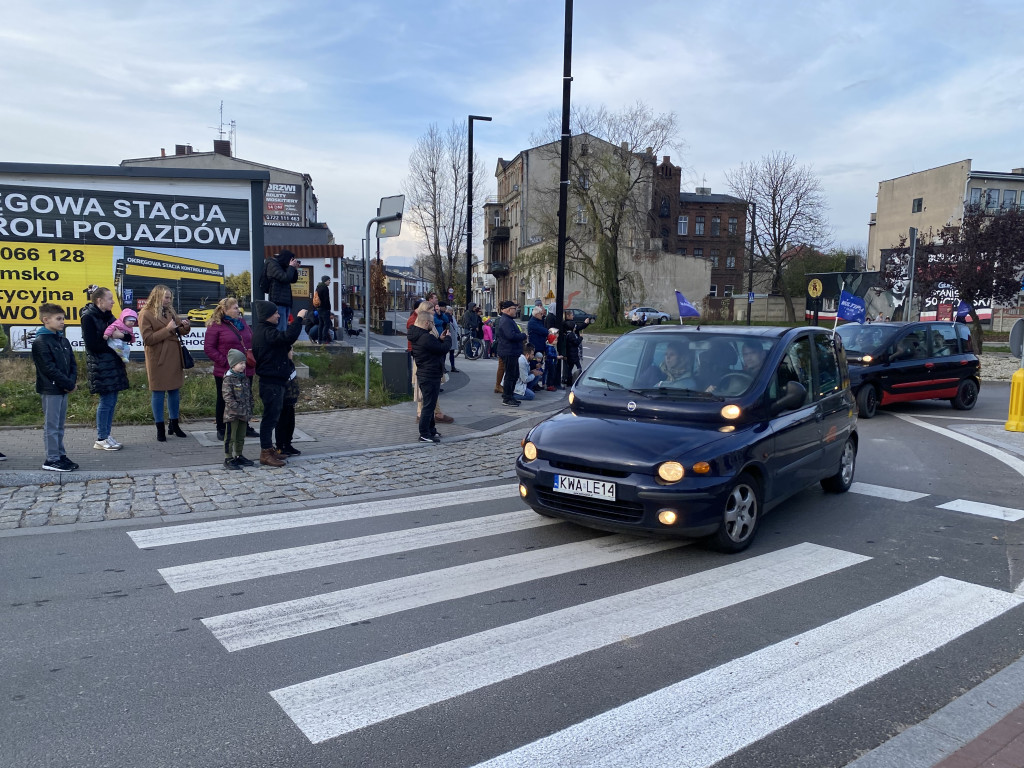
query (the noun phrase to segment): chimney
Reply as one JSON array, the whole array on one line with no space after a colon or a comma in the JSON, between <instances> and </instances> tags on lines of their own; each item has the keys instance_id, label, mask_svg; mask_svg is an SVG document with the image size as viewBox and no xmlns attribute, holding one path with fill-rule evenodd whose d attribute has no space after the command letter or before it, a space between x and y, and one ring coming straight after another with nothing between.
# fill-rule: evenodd
<instances>
[{"instance_id":1,"label":"chimney","mask_svg":"<svg viewBox=\"0 0 1024 768\"><path fill-rule=\"evenodd\" d=\"M1012 169L1011 173L1017 175L1024 175L1024 168L1014 168L1016 169Z\"/></svg>"},{"instance_id":2,"label":"chimney","mask_svg":"<svg viewBox=\"0 0 1024 768\"><path fill-rule=\"evenodd\" d=\"M165 148L161 148L161 157L166 157L166 150Z\"/></svg>"},{"instance_id":3,"label":"chimney","mask_svg":"<svg viewBox=\"0 0 1024 768\"><path fill-rule=\"evenodd\" d=\"M707 196L711 195L711 188L707 187L697 187L694 192L698 195L702 195Z\"/></svg>"},{"instance_id":4,"label":"chimney","mask_svg":"<svg viewBox=\"0 0 1024 768\"><path fill-rule=\"evenodd\" d=\"M186 145L176 144L175 147L175 156L183 155L187 154Z\"/></svg>"},{"instance_id":5,"label":"chimney","mask_svg":"<svg viewBox=\"0 0 1024 768\"><path fill-rule=\"evenodd\" d=\"M670 156L666 155L667 156L663 156L663 164L665 165L669 165L670 163Z\"/></svg>"},{"instance_id":6,"label":"chimney","mask_svg":"<svg viewBox=\"0 0 1024 768\"><path fill-rule=\"evenodd\" d=\"M623 151L627 151L629 150L629 146L627 141L622 141L620 146Z\"/></svg>"},{"instance_id":7,"label":"chimney","mask_svg":"<svg viewBox=\"0 0 1024 768\"><path fill-rule=\"evenodd\" d=\"M213 149L214 153L220 154L231 158L231 142L228 140L214 140L213 145Z\"/></svg>"}]
</instances>

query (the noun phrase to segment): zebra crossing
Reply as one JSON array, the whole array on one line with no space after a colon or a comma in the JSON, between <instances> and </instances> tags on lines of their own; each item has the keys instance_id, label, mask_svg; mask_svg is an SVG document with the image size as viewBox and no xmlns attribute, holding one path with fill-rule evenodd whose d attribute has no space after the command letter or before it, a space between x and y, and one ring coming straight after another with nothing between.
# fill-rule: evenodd
<instances>
[{"instance_id":1,"label":"zebra crossing","mask_svg":"<svg viewBox=\"0 0 1024 768\"><path fill-rule=\"evenodd\" d=\"M589 717L478 764L486 766L710 766L1022 605L1024 596L940 576L893 595ZM723 564L640 586L632 584L612 593L348 668L340 668L265 691L309 743L317 745L547 669L557 675L560 666L652 633L805 586L834 591L873 561L868 555L805 542L757 555L715 561ZM305 533L314 539L321 526L336 526L388 519L400 529L157 568L176 596L243 582L262 584L279 577L387 556L414 558L430 548L448 545L480 546L510 536L531 537L572 527L517 507L517 487L513 484L133 531L128 534L138 548L187 560L190 545L259 533ZM641 573L651 557L687 548L687 542L595 534L589 538L554 544L550 536L523 550L440 568L427 565L407 574L201 618L226 654L250 654L384 616L399 622L410 612L444 606L511 587L622 565ZM430 525L413 524L425 511L474 504L475 517ZM919 500L925 495L860 484L859 493L900 502ZM974 515L963 504L949 503L941 508Z\"/></svg>"}]
</instances>

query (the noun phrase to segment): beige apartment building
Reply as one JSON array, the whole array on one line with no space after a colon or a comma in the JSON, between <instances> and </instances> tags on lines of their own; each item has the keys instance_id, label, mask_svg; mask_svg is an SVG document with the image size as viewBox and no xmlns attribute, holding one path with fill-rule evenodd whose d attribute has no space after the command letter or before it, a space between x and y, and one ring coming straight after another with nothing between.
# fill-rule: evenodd
<instances>
[{"instance_id":1,"label":"beige apartment building","mask_svg":"<svg viewBox=\"0 0 1024 768\"><path fill-rule=\"evenodd\" d=\"M972 170L972 160L966 159L958 162L880 182L877 195L876 212L870 216L868 241L867 271L879 271L882 250L896 246L901 236L906 237L910 227L916 227L921 236L930 241L937 239L944 227L960 225L966 204L975 204L991 211L1022 204L1024 192L1024 168L1017 168L1008 173Z\"/></svg>"}]
</instances>

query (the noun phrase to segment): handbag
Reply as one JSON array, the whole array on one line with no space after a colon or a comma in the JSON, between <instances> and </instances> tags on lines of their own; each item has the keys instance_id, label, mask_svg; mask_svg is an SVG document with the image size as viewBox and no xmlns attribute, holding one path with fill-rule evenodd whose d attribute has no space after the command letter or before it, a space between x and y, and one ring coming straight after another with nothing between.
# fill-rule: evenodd
<instances>
[{"instance_id":1,"label":"handbag","mask_svg":"<svg viewBox=\"0 0 1024 768\"><path fill-rule=\"evenodd\" d=\"M194 360L182 337L179 336L179 340L181 351L183 369L187 370L193 368L195 364Z\"/></svg>"},{"instance_id":2,"label":"handbag","mask_svg":"<svg viewBox=\"0 0 1024 768\"><path fill-rule=\"evenodd\" d=\"M232 323L228 322L227 325L238 337L246 356L246 361L247 367L256 368L256 360L251 350L245 347L242 335Z\"/></svg>"}]
</instances>

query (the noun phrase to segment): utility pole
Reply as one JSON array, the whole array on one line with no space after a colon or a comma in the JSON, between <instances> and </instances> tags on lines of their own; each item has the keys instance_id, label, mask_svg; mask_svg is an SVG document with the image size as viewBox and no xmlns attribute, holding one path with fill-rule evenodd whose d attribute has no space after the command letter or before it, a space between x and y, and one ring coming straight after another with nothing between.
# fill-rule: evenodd
<instances>
[{"instance_id":1,"label":"utility pole","mask_svg":"<svg viewBox=\"0 0 1024 768\"><path fill-rule=\"evenodd\" d=\"M564 315L564 306L567 214L569 179L569 163L571 147L570 120L570 112L572 37L573 0L565 0L563 88L561 135L560 180L558 218L557 261L555 310L557 319L560 324Z\"/></svg>"},{"instance_id":2,"label":"utility pole","mask_svg":"<svg viewBox=\"0 0 1024 768\"><path fill-rule=\"evenodd\" d=\"M473 120L492 121L492 117L472 115L468 115L468 169L467 180L468 184L467 193L467 229L466 260L465 307L468 308L472 295L471 275L472 267L473 211L473 181L474 177L473 138Z\"/></svg>"},{"instance_id":3,"label":"utility pole","mask_svg":"<svg viewBox=\"0 0 1024 768\"><path fill-rule=\"evenodd\" d=\"M752 323L753 297L753 268L756 238L755 234L756 222L756 201L750 201L751 211L751 219L750 223L751 227L750 238L750 254L748 264L748 297L747 324L749 327Z\"/></svg>"}]
</instances>

